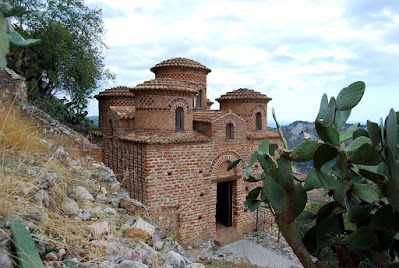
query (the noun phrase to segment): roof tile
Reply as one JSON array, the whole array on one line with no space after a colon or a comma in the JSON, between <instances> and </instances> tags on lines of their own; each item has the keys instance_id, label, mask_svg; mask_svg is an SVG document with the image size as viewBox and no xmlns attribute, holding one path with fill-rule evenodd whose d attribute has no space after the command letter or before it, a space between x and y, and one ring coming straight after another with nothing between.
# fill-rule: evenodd
<instances>
[{"instance_id":1,"label":"roof tile","mask_svg":"<svg viewBox=\"0 0 399 268\"><path fill-rule=\"evenodd\" d=\"M178 58L174 58L163 61L162 62L157 64L153 67L150 70L155 73L158 69L168 67L182 67L200 69L204 70L208 73L212 71L209 68L204 65L203 65L196 61L186 58L180 57L176 57Z\"/></svg>"},{"instance_id":2,"label":"roof tile","mask_svg":"<svg viewBox=\"0 0 399 268\"><path fill-rule=\"evenodd\" d=\"M251 89L244 88L240 88L233 91L227 93L216 99L217 101L234 100L241 100L245 99L258 100L270 101L272 99L263 94L259 92L258 92Z\"/></svg>"},{"instance_id":3,"label":"roof tile","mask_svg":"<svg viewBox=\"0 0 399 268\"><path fill-rule=\"evenodd\" d=\"M134 97L134 94L130 92L131 87L119 86L117 87L111 88L101 92L97 95L94 97L96 98L108 96L130 96Z\"/></svg>"},{"instance_id":4,"label":"roof tile","mask_svg":"<svg viewBox=\"0 0 399 268\"><path fill-rule=\"evenodd\" d=\"M108 107L113 111L116 112L119 117L119 118L124 119L133 119L135 116L135 107L133 106L112 106Z\"/></svg>"},{"instance_id":5,"label":"roof tile","mask_svg":"<svg viewBox=\"0 0 399 268\"><path fill-rule=\"evenodd\" d=\"M187 133L183 132L171 133L163 133L159 132L159 133L139 131L136 131L126 135L127 136L120 137L120 140L127 141L149 144L173 144L188 143L209 142L210 140L208 137L195 131Z\"/></svg>"},{"instance_id":6,"label":"roof tile","mask_svg":"<svg viewBox=\"0 0 399 268\"><path fill-rule=\"evenodd\" d=\"M194 110L193 115L193 119L194 121L205 122L212 122L223 115L231 112L231 110Z\"/></svg>"}]
</instances>

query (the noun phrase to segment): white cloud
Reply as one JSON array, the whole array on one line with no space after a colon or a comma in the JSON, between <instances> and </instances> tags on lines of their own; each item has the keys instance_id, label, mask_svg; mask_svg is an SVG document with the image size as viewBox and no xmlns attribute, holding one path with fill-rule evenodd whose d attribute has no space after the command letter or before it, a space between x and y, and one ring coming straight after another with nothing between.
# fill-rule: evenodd
<instances>
[{"instance_id":1,"label":"white cloud","mask_svg":"<svg viewBox=\"0 0 399 268\"><path fill-rule=\"evenodd\" d=\"M145 80L153 79L153 74L148 70L155 64L166 59L179 56L191 58L208 66L212 71L208 76L208 98L213 100L222 94L240 87L247 87L255 89L273 98L270 106L274 106L282 121L289 121L301 119L312 120L317 112L320 98L325 91L330 96L337 95L340 89L357 80L364 80L369 86L363 101L353 113L351 119L364 121L366 115L380 114L382 116L392 107L399 111L399 58L399 37L396 30L399 25L399 10L393 5L384 5L378 1L345 1L276 0L254 1L203 0L191 1L165 0L139 1L117 0L86 0L86 2L103 8L104 13L108 12L104 20L107 32L105 41L109 48L106 64L117 74L118 79L115 84L132 86ZM89 114L97 113L96 108L91 108Z\"/></svg>"}]
</instances>

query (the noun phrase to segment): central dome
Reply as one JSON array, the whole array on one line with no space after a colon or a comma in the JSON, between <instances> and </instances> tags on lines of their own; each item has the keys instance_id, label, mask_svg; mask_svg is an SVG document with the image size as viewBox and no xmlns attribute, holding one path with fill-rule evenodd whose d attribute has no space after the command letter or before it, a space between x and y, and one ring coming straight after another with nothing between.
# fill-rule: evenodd
<instances>
[{"instance_id":1,"label":"central dome","mask_svg":"<svg viewBox=\"0 0 399 268\"><path fill-rule=\"evenodd\" d=\"M163 61L162 62L157 64L153 67L150 70L155 73L160 69L171 67L178 67L189 68L205 70L207 74L208 73L212 71L207 67L196 61L187 58L181 57L176 57L178 58L174 58Z\"/></svg>"}]
</instances>

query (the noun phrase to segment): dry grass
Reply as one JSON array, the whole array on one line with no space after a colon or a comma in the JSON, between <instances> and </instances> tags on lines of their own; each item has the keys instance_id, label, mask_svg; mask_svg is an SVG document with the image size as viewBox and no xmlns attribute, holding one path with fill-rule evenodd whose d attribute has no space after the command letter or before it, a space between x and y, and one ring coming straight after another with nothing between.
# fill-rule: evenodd
<instances>
[{"instance_id":1,"label":"dry grass","mask_svg":"<svg viewBox=\"0 0 399 268\"><path fill-rule=\"evenodd\" d=\"M100 187L91 180L87 180L87 174L78 166L71 165L68 160L56 159L54 150L41 140L45 139L56 146L63 146L65 151L71 158L84 163L80 146L64 135L53 134L50 138L47 131L35 124L34 120L25 116L12 106L6 108L0 100L0 217L18 218L23 220L32 233L36 235L35 239L45 243L47 248L56 247L65 249L70 252L83 251L92 259L100 261L104 255L104 249L100 247L94 247L89 243L94 239L106 239L106 236L99 236L91 233L88 226L93 222L88 223L71 219L64 214L62 208L63 204L71 199L66 195L73 186L82 185L90 192L98 192ZM46 180L47 172L53 172L58 174L59 178L47 191L49 201L47 206L37 200L34 195L22 191L30 185L40 186ZM39 166L41 171L37 174L29 174L29 168L33 166ZM94 205L93 204L78 203L80 208L86 208ZM116 234L115 230L111 228L110 235Z\"/></svg>"}]
</instances>

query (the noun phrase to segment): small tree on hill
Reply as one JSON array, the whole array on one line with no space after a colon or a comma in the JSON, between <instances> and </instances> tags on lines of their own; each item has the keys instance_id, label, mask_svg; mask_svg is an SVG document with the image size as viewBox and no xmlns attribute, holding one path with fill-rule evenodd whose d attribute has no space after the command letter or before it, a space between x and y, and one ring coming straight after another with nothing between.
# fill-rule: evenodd
<instances>
[{"instance_id":1,"label":"small tree on hill","mask_svg":"<svg viewBox=\"0 0 399 268\"><path fill-rule=\"evenodd\" d=\"M306 267L357 267L362 263L366 263L368 267L386 267L398 264L399 237L399 114L392 109L384 122L376 123L367 121L367 130L360 128L358 123L343 132L338 129L345 124L353 108L360 102L365 90L365 83L358 81L341 90L337 98L332 97L329 102L325 93L321 101L320 109L315 121L316 129L321 141L304 140L292 150L288 150L282 132L273 112L280 136L284 144L284 150L277 149L277 145L271 144L265 139L251 158L259 162L264 172L259 176L252 176L251 166L256 162L246 163L242 158L230 163L228 170L243 160L245 166L245 178L252 182L262 181L262 186L256 188L249 193L245 204L252 212L261 205L270 207L280 231L301 262ZM319 209L317 213L304 210L307 202L307 191L323 188L330 201ZM292 172L291 162L303 162L313 160L313 168L303 181ZM302 236L300 229L302 224L314 224ZM343 143L353 138L352 142L346 147ZM312 256L318 258L314 263Z\"/></svg>"}]
</instances>

